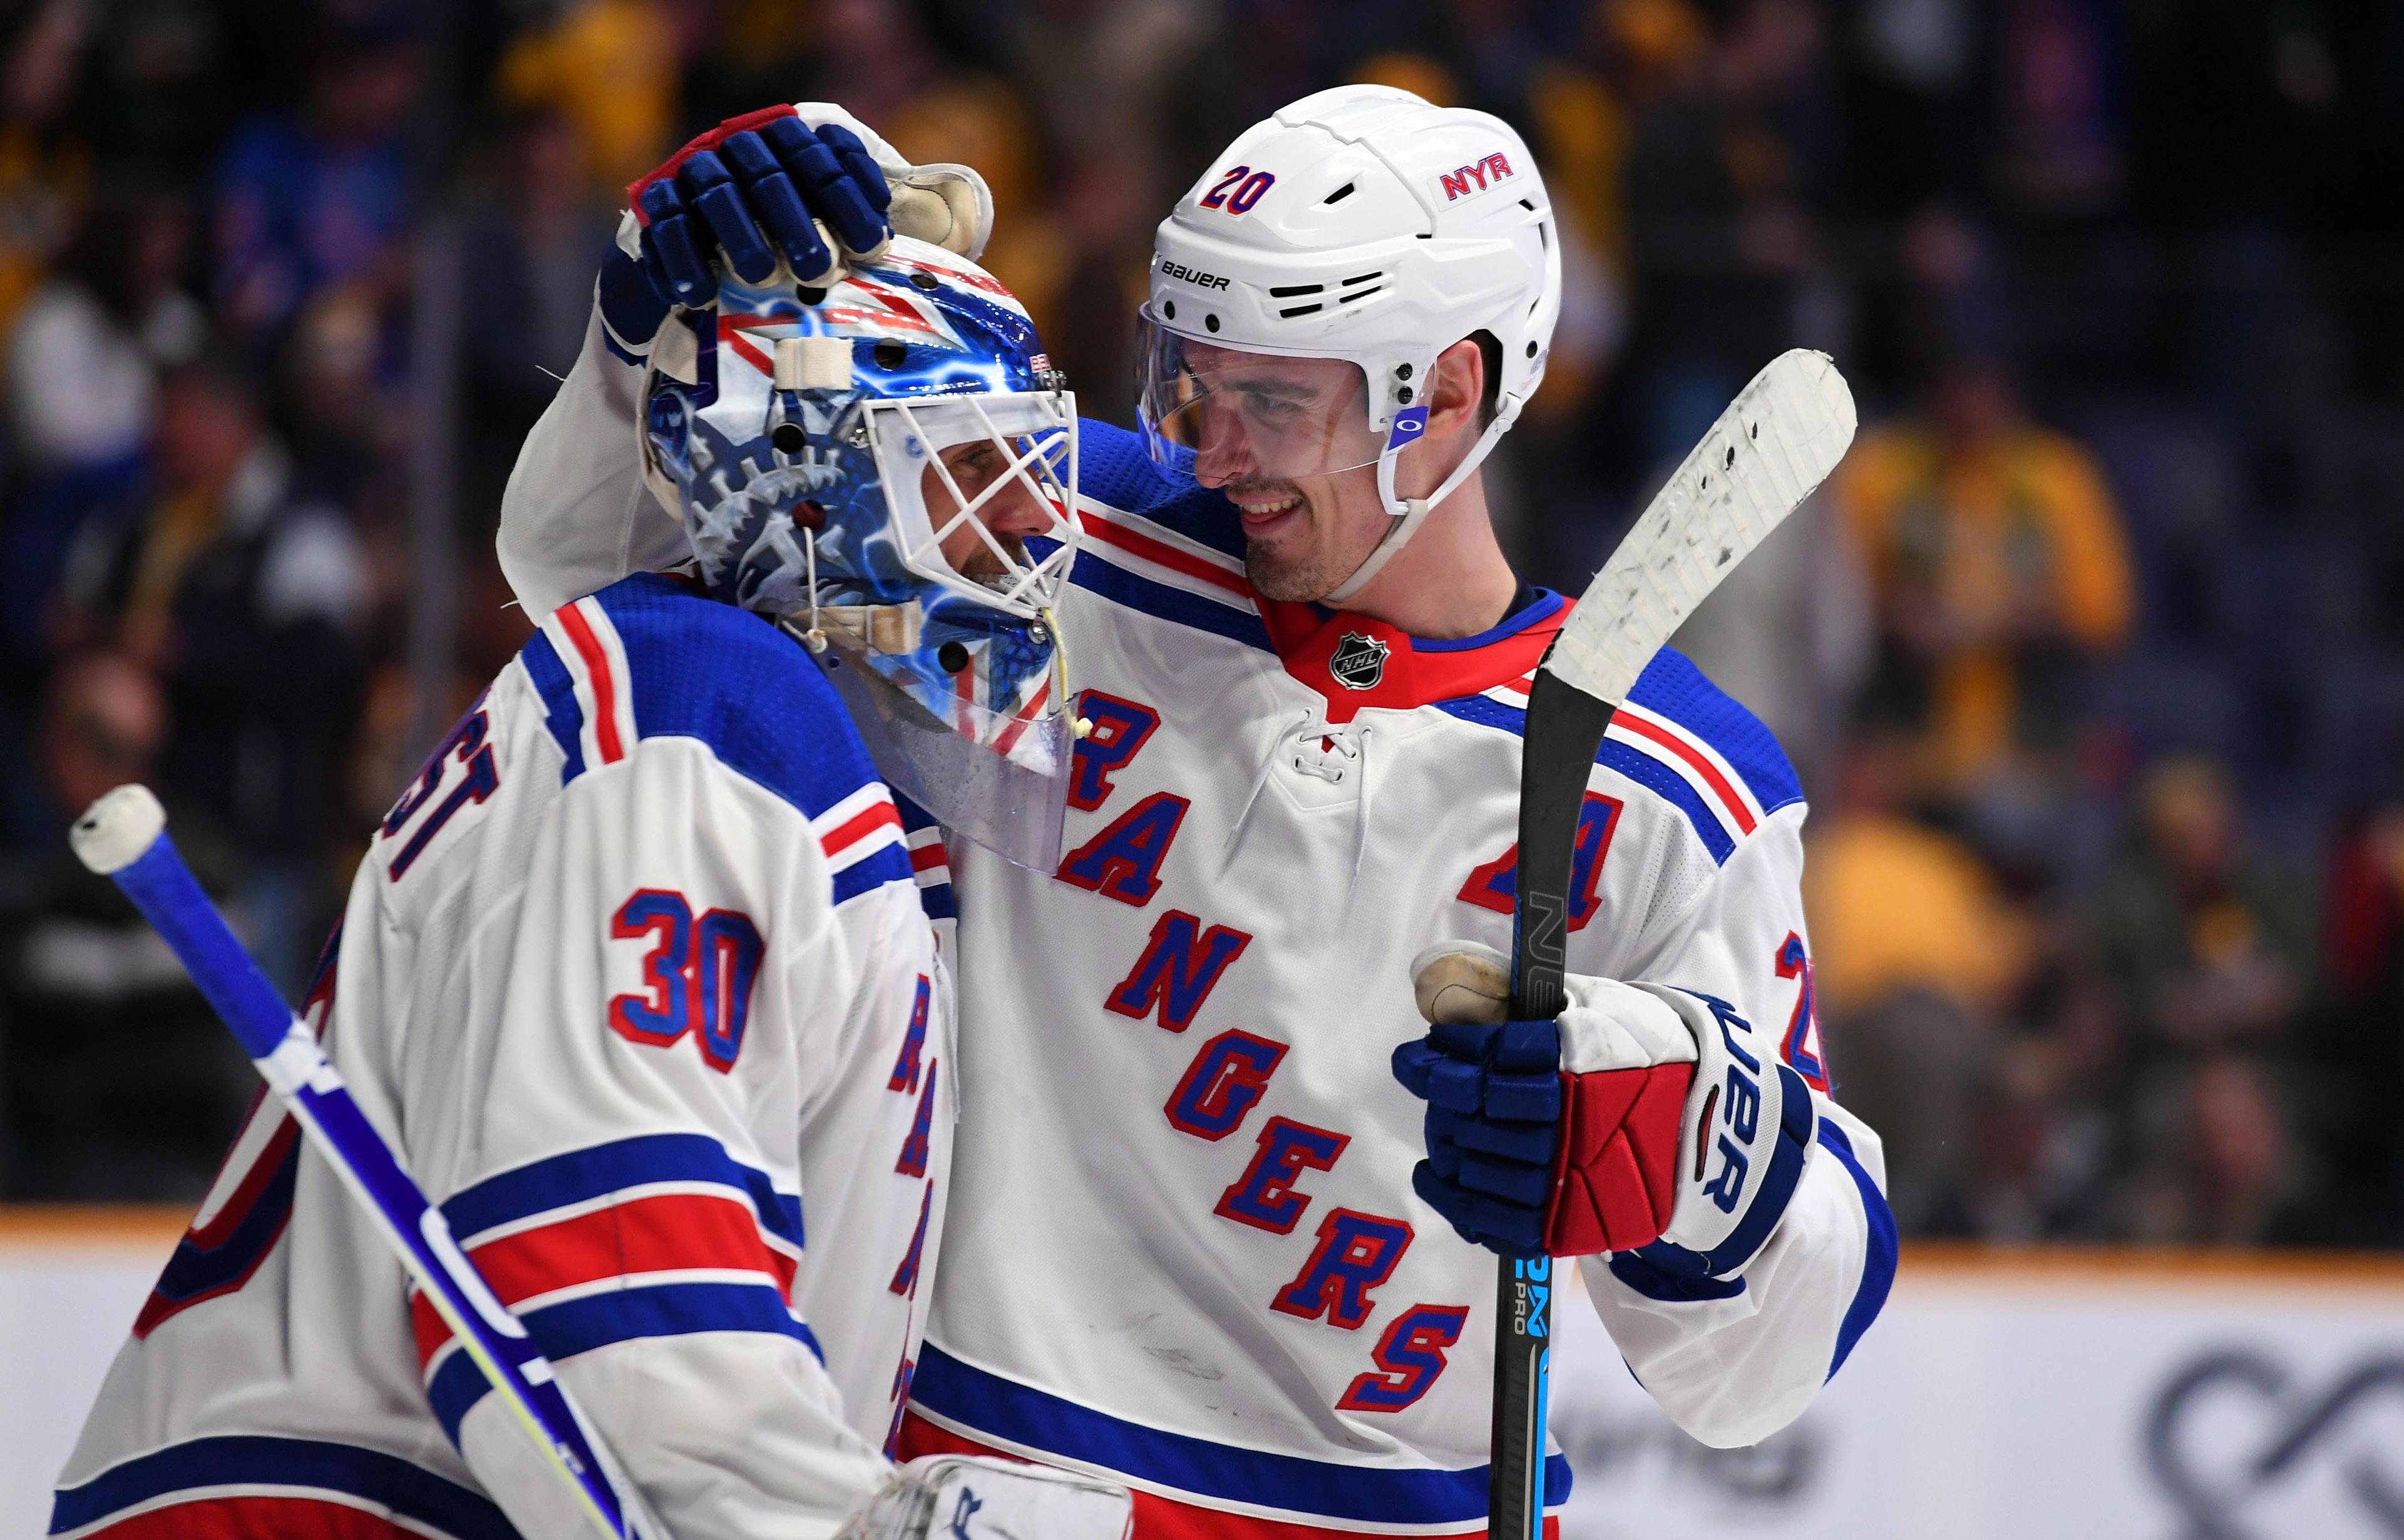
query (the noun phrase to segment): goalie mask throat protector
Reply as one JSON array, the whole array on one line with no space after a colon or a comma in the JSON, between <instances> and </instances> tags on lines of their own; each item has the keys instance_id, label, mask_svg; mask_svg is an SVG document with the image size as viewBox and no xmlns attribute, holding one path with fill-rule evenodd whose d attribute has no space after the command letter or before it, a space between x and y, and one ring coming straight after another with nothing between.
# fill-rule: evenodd
<instances>
[{"instance_id":1,"label":"goalie mask throat protector","mask_svg":"<svg viewBox=\"0 0 2404 1540\"><path fill-rule=\"evenodd\" d=\"M1317 435L1325 474L1373 464L1389 529L1367 559L1323 600L1339 604L1361 591L1440 502L1476 469L1541 382L1560 300L1559 245L1544 184L1520 137L1498 118L1467 109L1441 108L1391 87L1348 86L1306 96L1250 129L1226 147L1158 228L1143 317L1139 413L1148 449L1165 469L1194 475L1208 429L1253 428L1226 396L1235 375L1189 367L1224 353L1352 365L1361 378L1358 413L1328 417ZM1405 498L1396 492L1396 462L1426 431L1429 376L1445 349L1484 330L1501 345L1494 413L1459 466L1425 497ZM1305 459L1291 438L1261 437Z\"/></svg>"},{"instance_id":2,"label":"goalie mask throat protector","mask_svg":"<svg viewBox=\"0 0 2404 1540\"><path fill-rule=\"evenodd\" d=\"M1076 551L1076 410L1014 299L979 269L946 251L902 239L823 289L798 285L784 269L756 287L721 269L714 307L677 311L655 345L646 384L642 456L648 484L686 530L700 580L713 596L768 616L809 640L849 708L885 779L943 823L1018 863L1048 872L1056 863L1074 737L1053 608Z\"/></svg>"}]
</instances>

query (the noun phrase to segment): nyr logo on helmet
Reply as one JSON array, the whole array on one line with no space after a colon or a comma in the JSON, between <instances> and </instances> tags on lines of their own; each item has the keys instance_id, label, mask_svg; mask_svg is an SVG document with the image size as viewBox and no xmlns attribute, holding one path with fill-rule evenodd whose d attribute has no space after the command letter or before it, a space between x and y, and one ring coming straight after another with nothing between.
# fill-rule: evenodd
<instances>
[{"instance_id":1,"label":"nyr logo on helmet","mask_svg":"<svg viewBox=\"0 0 2404 1540\"><path fill-rule=\"evenodd\" d=\"M1330 672L1337 681L1351 690L1363 691L1374 689L1381 679L1384 665L1391 650L1385 641L1359 633L1347 633L1340 638L1329 660Z\"/></svg>"},{"instance_id":2,"label":"nyr logo on helmet","mask_svg":"<svg viewBox=\"0 0 2404 1540\"><path fill-rule=\"evenodd\" d=\"M1505 156L1498 151L1473 164L1441 175L1440 185L1447 202L1452 202L1486 191L1515 175Z\"/></svg>"}]
</instances>

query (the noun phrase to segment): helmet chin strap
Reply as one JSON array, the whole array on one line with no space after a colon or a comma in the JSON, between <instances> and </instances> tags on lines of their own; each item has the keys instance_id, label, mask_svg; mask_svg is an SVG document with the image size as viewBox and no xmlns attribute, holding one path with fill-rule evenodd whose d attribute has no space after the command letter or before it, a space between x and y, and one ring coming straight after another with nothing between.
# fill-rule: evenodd
<instances>
[{"instance_id":1,"label":"helmet chin strap","mask_svg":"<svg viewBox=\"0 0 2404 1540\"><path fill-rule=\"evenodd\" d=\"M1391 521L1387 533L1348 579L1321 597L1321 603L1340 607L1365 587L1417 531L1433 510L1455 490L1476 469L1516 418L1517 402L1504 403L1461 464L1428 497L1405 499L1395 495L1394 479L1401 448L1390 444L1380 455L1377 469L1377 489Z\"/></svg>"}]
</instances>

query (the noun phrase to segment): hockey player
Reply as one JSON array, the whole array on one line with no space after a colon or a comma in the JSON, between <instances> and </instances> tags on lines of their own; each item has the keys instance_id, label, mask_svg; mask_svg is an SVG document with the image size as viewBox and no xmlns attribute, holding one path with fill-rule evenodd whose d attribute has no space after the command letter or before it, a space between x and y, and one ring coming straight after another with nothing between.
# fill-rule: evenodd
<instances>
[{"instance_id":1,"label":"hockey player","mask_svg":"<svg viewBox=\"0 0 2404 1540\"><path fill-rule=\"evenodd\" d=\"M929 805L1000 844L1005 803L1041 816L1067 758L1041 616L1076 546L1068 486L1074 405L1042 367L1025 314L991 278L945 250L901 245L879 279L731 289L713 317L728 339L710 379L665 360L648 441L698 581L636 575L550 612L381 822L304 1006L363 1108L394 1140L486 1281L532 1335L661 1522L664 1540L897 1540L1017 1533L1122 1540L1126 1493L1025 1465L897 1471L888 1460L941 1238L956 1095L951 996L896 806L837 695L924 738L901 753ZM210 1540L587 1535L477 1370L273 1099L259 1108L133 1327L59 1484L52 1534ZM884 284L909 280L907 307L886 310Z\"/></svg>"},{"instance_id":2,"label":"hockey player","mask_svg":"<svg viewBox=\"0 0 2404 1540\"><path fill-rule=\"evenodd\" d=\"M1059 609L1090 734L1076 749L1066 853L1050 879L955 840L943 873L958 896L967 1096L946 1260L902 1436L905 1449L1003 1451L1125 1480L1146 1536L1469 1533L1484 1522L1495 1251L1586 1255L1585 1288L1637 1377L1680 1425L1715 1446L1753 1443L1796 1417L1883 1303L1895 1254L1877 1138L1827 1095L1799 896L1801 789L1768 733L1671 651L1647 670L1598 757L1579 833L1568 938L1572 1007L1557 1023L1468 1026L1497 989L1484 963L1509 940L1524 691L1567 606L1514 580L1488 525L1478 464L1540 382L1559 289L1549 203L1523 144L1498 119L1364 86L1307 97L1237 140L1161 225L1145 312L1144 436L1082 425L1079 513L1087 538ZM637 497L633 410L659 312L630 258L604 282L588 349L524 450L503 513L503 567L537 614L593 579L677 557L672 532ZM814 255L762 208L795 190L853 250L884 239L874 173L765 154L740 136L640 189L641 254L670 295L698 293L713 245L727 266ZM894 215L958 169L908 167L871 135L860 141L894 184ZM948 243L976 250L985 205L954 187L932 209ZM1437 1032L1408 1049L1416 973ZM1553 1456L1547 1503L1566 1494L1568 1470Z\"/></svg>"}]
</instances>

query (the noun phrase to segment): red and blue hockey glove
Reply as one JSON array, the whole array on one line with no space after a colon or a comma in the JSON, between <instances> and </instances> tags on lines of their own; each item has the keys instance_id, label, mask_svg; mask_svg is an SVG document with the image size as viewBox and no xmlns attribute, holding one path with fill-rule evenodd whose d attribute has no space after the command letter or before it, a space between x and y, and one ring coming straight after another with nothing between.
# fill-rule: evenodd
<instances>
[{"instance_id":1,"label":"red and blue hockey glove","mask_svg":"<svg viewBox=\"0 0 2404 1540\"><path fill-rule=\"evenodd\" d=\"M706 304L718 287L708 260L714 251L746 282L762 283L774 273L778 254L804 282L827 277L836 260L818 227L821 221L848 251L863 255L881 249L892 233L887 217L892 195L883 172L857 133L840 121L811 127L793 105L777 105L729 119L687 143L659 167L629 186L628 199L639 227L640 261L663 298L690 306Z\"/></svg>"},{"instance_id":2,"label":"red and blue hockey glove","mask_svg":"<svg viewBox=\"0 0 2404 1540\"><path fill-rule=\"evenodd\" d=\"M1467 1239L1507 1255L1631 1253L1673 1277L1721 1279L1743 1267L1767 1239L1795 1190L1817 1118L1808 1087L1726 1003L1684 990L1572 975L1566 980L1569 1006L1552 1022L1507 1022L1508 961L1500 952L1467 942L1434 947L1414 961L1415 992L1432 1032L1394 1053L1395 1076L1425 1101L1428 1158L1414 1170L1415 1188Z\"/></svg>"},{"instance_id":3,"label":"red and blue hockey glove","mask_svg":"<svg viewBox=\"0 0 2404 1540\"><path fill-rule=\"evenodd\" d=\"M948 163L911 164L864 124L830 103L774 106L729 119L697 137L627 189L630 206L618 232L618 251L600 274L599 301L614 352L632 362L641 357L671 305L706 306L717 295L713 260L722 260L739 278L757 283L771 277L779 259L804 283L830 279L841 261L874 256L897 232L975 259L992 227L992 199L981 176L969 167Z\"/></svg>"}]
</instances>

